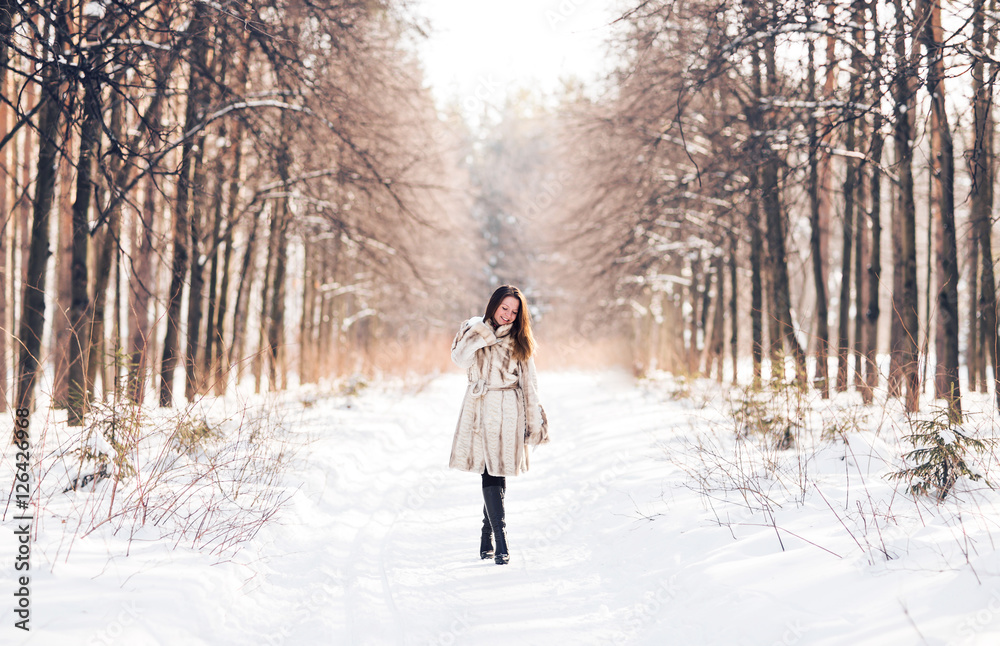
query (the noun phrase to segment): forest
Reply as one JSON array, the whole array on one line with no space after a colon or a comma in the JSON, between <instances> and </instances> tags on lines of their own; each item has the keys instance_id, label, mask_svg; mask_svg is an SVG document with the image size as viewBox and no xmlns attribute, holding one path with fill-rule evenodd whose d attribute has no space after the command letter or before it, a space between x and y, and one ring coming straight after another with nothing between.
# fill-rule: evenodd
<instances>
[{"instance_id":1,"label":"forest","mask_svg":"<svg viewBox=\"0 0 1000 646\"><path fill-rule=\"evenodd\" d=\"M569 71L553 86L480 77L476 86L440 94L424 46L444 36L420 8L460 12L445 0L0 0L0 419L11 420L0 471L11 484L3 519L18 529L0 534L1 560L30 559L33 624L70 643L327 643L531 643L777 643L996 644L1000 459L995 429L1000 406L994 95L1000 67L998 0L552 0L483 4L469 30L483 41L506 11L524 21L524 33L499 34L514 48L550 48L597 4L610 12L599 30L606 67L591 79ZM498 576L478 567L479 479L446 467L461 393L470 386L448 359L454 332L504 283L521 287L537 340L538 393L549 435L510 490L511 564ZM526 41L542 24L552 42Z\"/></svg>"},{"instance_id":2,"label":"forest","mask_svg":"<svg viewBox=\"0 0 1000 646\"><path fill-rule=\"evenodd\" d=\"M0 298L0 404L29 408L39 387L79 425L94 398L126 396L140 403L150 390L162 407L212 392L219 394L245 373L253 376L257 388L283 389L290 367L304 383L354 368L347 357L363 352L379 337L408 334L400 312L445 275L449 263L468 262L461 254L445 256L435 249L457 210L443 185L451 132L437 117L406 41L417 33L385 3L271 3L75 2L4 2L0 136L3 182L0 195L3 292Z\"/></svg>"},{"instance_id":3,"label":"forest","mask_svg":"<svg viewBox=\"0 0 1000 646\"><path fill-rule=\"evenodd\" d=\"M618 339L618 358L636 369L737 377L736 365L750 357L753 379L793 380L826 396L853 388L868 402L881 385L915 411L926 384L958 414L962 391L996 390L997 326L993 244L993 92L998 69L996 10L993 2L647 1L624 7L607 45L616 67L598 93L569 78L557 97L514 91L471 127L457 105L439 109L425 84L413 46L426 32L401 2L261 3L84 2L4 2L0 122L0 283L0 406L30 407L39 388L78 425L94 398L154 396L161 407L215 393L250 375L258 392L408 361L479 302L475 295L502 281L524 285L539 311L541 335L576 326L587 338Z\"/></svg>"},{"instance_id":4,"label":"forest","mask_svg":"<svg viewBox=\"0 0 1000 646\"><path fill-rule=\"evenodd\" d=\"M983 2L852 2L643 2L625 14L621 46L625 63L615 80L613 100L586 108L581 137L613 144L572 164L596 180L577 202L574 234L599 260L591 266L612 267L616 298L635 311L635 335L644 365L656 360L668 369L721 375L722 364L751 355L753 381L763 379L765 359L770 359L772 381L791 379L822 394L855 389L867 403L880 385L915 412L926 379L954 413L961 412L962 373L967 391L994 389L997 325L993 246L993 87L997 72L995 6Z\"/></svg>"}]
</instances>

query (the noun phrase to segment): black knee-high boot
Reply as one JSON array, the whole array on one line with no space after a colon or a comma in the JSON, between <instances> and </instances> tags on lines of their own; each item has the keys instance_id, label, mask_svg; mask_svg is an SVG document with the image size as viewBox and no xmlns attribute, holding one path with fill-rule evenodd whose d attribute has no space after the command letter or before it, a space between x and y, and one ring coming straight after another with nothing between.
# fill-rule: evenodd
<instances>
[{"instance_id":1,"label":"black knee-high boot","mask_svg":"<svg viewBox=\"0 0 1000 646\"><path fill-rule=\"evenodd\" d=\"M507 564L509 560L505 529L504 508L504 489L500 486L488 486L483 488L483 493L486 511L491 525L496 542L495 559L495 564Z\"/></svg>"},{"instance_id":2,"label":"black knee-high boot","mask_svg":"<svg viewBox=\"0 0 1000 646\"><path fill-rule=\"evenodd\" d=\"M488 559L494 557L494 550L492 540L492 529L485 505L483 506L483 524L481 536L481 540L480 553L481 559Z\"/></svg>"}]
</instances>

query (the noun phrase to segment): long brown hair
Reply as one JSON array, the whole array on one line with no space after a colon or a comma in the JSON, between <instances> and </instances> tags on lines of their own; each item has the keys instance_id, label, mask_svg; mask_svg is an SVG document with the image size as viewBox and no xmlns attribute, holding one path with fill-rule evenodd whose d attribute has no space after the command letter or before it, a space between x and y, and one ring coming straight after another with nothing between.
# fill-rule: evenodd
<instances>
[{"instance_id":1,"label":"long brown hair","mask_svg":"<svg viewBox=\"0 0 1000 646\"><path fill-rule=\"evenodd\" d=\"M519 301L518 313L512 325L510 334L513 341L513 357L519 361L525 361L533 355L536 345L531 328L530 314L525 296L517 287L510 285L502 285L495 290L488 303L484 318L491 326L495 326L494 314L501 303L508 296L516 297Z\"/></svg>"}]
</instances>

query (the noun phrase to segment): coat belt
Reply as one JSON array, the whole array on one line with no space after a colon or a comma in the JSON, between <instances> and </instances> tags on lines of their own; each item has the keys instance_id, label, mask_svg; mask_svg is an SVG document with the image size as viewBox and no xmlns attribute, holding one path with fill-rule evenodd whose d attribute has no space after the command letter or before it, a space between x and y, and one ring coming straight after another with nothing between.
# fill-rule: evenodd
<instances>
[{"instance_id":1,"label":"coat belt","mask_svg":"<svg viewBox=\"0 0 1000 646\"><path fill-rule=\"evenodd\" d=\"M490 391L505 391L518 390L518 384L502 386L491 386L485 383L485 379L479 379L472 383L470 393L473 399L477 400L474 405L473 434L480 435L482 431L481 424L483 417L483 407L485 403L485 394Z\"/></svg>"},{"instance_id":2,"label":"coat belt","mask_svg":"<svg viewBox=\"0 0 1000 646\"><path fill-rule=\"evenodd\" d=\"M484 379L480 379L471 384L472 387L471 394L474 398L482 398L487 391L517 390L518 386L517 384L505 386L491 386L487 384Z\"/></svg>"}]
</instances>

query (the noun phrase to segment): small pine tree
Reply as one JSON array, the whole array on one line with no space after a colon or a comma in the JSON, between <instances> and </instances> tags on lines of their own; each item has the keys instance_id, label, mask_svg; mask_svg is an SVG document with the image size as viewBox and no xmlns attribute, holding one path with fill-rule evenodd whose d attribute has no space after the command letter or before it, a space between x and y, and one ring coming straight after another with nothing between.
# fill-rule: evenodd
<instances>
[{"instance_id":1,"label":"small pine tree","mask_svg":"<svg viewBox=\"0 0 1000 646\"><path fill-rule=\"evenodd\" d=\"M942 410L932 419L915 422L916 432L904 438L914 446L914 450L903 456L905 462L914 465L889 475L889 479L910 482L907 491L913 495L934 495L938 502L943 501L960 477L964 476L973 481L982 481L992 489L991 484L979 473L971 470L967 462L970 452L981 454L988 450L993 441L973 438L961 429L961 417L956 418L946 410Z\"/></svg>"},{"instance_id":2,"label":"small pine tree","mask_svg":"<svg viewBox=\"0 0 1000 646\"><path fill-rule=\"evenodd\" d=\"M798 433L802 428L801 420L803 416L800 394L795 382L775 382L777 387L771 390L763 391L752 387L746 390L733 411L733 416L737 424L736 431L737 438L744 439L755 436L769 442L778 450L786 450L794 447Z\"/></svg>"}]
</instances>

